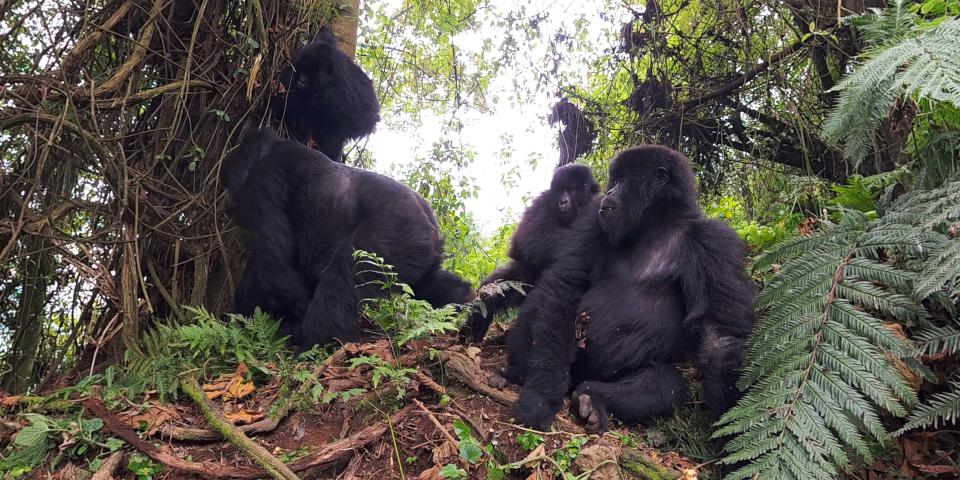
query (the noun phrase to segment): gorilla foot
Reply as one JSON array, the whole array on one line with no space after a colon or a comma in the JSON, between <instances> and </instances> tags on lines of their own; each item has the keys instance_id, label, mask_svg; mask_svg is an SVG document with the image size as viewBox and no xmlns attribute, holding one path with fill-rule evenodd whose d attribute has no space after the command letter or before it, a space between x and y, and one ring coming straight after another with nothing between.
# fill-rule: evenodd
<instances>
[{"instance_id":1,"label":"gorilla foot","mask_svg":"<svg viewBox=\"0 0 960 480\"><path fill-rule=\"evenodd\" d=\"M595 434L600 434L607 430L608 425L606 409L602 402L585 393L574 393L572 405L575 414L583 423L584 430L588 433Z\"/></svg>"},{"instance_id":2,"label":"gorilla foot","mask_svg":"<svg viewBox=\"0 0 960 480\"><path fill-rule=\"evenodd\" d=\"M509 381L503 376L497 373L491 373L487 381L488 385L499 390L503 390L508 385Z\"/></svg>"}]
</instances>

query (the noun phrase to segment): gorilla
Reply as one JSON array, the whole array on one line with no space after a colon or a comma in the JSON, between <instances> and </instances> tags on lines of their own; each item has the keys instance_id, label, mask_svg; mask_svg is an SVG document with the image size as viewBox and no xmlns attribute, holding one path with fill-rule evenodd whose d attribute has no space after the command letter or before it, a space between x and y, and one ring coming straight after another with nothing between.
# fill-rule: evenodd
<instances>
[{"instance_id":1,"label":"gorilla","mask_svg":"<svg viewBox=\"0 0 960 480\"><path fill-rule=\"evenodd\" d=\"M628 423L670 414L686 397L685 386L676 362L692 361L700 376L706 406L718 414L733 404L739 395L735 385L745 340L752 330L755 286L745 273L745 244L729 227L718 221L705 218L698 204L690 163L682 154L661 146L641 146L623 151L610 162L608 189L600 200L592 203L562 238L556 262L542 274L536 288L521 306L517 324L529 323L530 336L508 336L507 380L522 384L515 417L526 425L543 430L548 428L565 395L572 390L572 412L593 432L606 430L608 413Z\"/></svg>"},{"instance_id":2,"label":"gorilla","mask_svg":"<svg viewBox=\"0 0 960 480\"><path fill-rule=\"evenodd\" d=\"M228 193L228 210L235 223L245 231L248 260L235 294L234 311L248 316L256 306L281 319L284 331L294 343L305 348L334 340L346 342L359 340L358 302L381 294L377 285L365 285L370 278L358 278L352 253L357 249L376 253L393 266L399 280L413 287L416 298L428 301L436 307L452 303L463 304L471 298L471 286L455 275L440 268L443 248L435 216L424 199L407 187L388 177L334 162L321 153L296 142L280 140L272 131L265 129L246 133L238 146L224 161L220 175Z\"/></svg>"},{"instance_id":3,"label":"gorilla","mask_svg":"<svg viewBox=\"0 0 960 480\"><path fill-rule=\"evenodd\" d=\"M552 247L565 235L565 231L600 190L588 166L572 164L557 168L554 172L549 189L541 193L525 211L512 237L508 256L511 260L505 265L497 269L481 282L481 287L499 280L522 282L531 285L535 285L541 273L554 262L555 251ZM487 297L480 295L486 311L474 308L460 336L478 343L484 338L494 314L522 303L524 295L517 291L511 290L502 294L494 294ZM529 330L515 325L511 331L515 334L526 334Z\"/></svg>"},{"instance_id":4,"label":"gorilla","mask_svg":"<svg viewBox=\"0 0 960 480\"><path fill-rule=\"evenodd\" d=\"M290 135L302 143L313 144L330 159L343 163L343 144L349 139L356 139L372 133L379 120L380 106L371 80L351 58L337 48L337 41L328 28L322 28L312 42L296 50L292 58L292 66L281 71L280 80L285 92L274 104L273 114L275 123L284 123Z\"/></svg>"}]
</instances>

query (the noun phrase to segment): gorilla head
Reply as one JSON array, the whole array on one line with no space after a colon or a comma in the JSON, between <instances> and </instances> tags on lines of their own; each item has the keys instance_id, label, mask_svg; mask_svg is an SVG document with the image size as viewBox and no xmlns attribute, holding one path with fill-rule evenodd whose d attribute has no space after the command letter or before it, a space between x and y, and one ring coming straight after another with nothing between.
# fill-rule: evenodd
<instances>
[{"instance_id":1,"label":"gorilla head","mask_svg":"<svg viewBox=\"0 0 960 480\"><path fill-rule=\"evenodd\" d=\"M642 229L647 220L655 220L667 214L670 218L683 217L689 212L698 212L695 204L696 190L689 162L682 154L662 146L646 145L622 151L612 160L609 170L608 189L600 203L599 221L600 225L611 244L620 244Z\"/></svg>"},{"instance_id":2,"label":"gorilla head","mask_svg":"<svg viewBox=\"0 0 960 480\"><path fill-rule=\"evenodd\" d=\"M285 88L283 95L274 105L274 121L285 125L289 133L301 143L313 145L333 161L342 162L344 143L349 139L355 139L372 133L379 119L379 104L372 81L360 67L348 56L337 48L337 41L328 28L322 28L312 42L296 50L293 55L292 66L284 69L280 75L280 82Z\"/></svg>"},{"instance_id":3,"label":"gorilla head","mask_svg":"<svg viewBox=\"0 0 960 480\"><path fill-rule=\"evenodd\" d=\"M588 166L571 164L557 168L554 173L549 191L554 198L557 211L557 218L562 226L569 225L576 217L581 208L588 204L599 191L599 187L595 180Z\"/></svg>"}]
</instances>

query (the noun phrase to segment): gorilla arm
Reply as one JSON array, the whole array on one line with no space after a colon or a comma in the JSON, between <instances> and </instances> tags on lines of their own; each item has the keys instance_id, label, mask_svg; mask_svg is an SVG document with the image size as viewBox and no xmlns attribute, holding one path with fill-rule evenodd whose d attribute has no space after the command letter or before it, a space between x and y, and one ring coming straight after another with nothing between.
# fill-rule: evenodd
<instances>
[{"instance_id":1,"label":"gorilla arm","mask_svg":"<svg viewBox=\"0 0 960 480\"><path fill-rule=\"evenodd\" d=\"M736 386L745 340L753 328L752 305L755 293L755 284L745 274L746 245L727 225L715 220L698 220L691 225L687 232L687 247L681 260L682 270L681 284L687 313L683 324L697 340L693 360L703 386L704 404L718 415L733 405L739 396Z\"/></svg>"},{"instance_id":2,"label":"gorilla arm","mask_svg":"<svg viewBox=\"0 0 960 480\"><path fill-rule=\"evenodd\" d=\"M594 265L599 264L599 256L607 249L606 240L598 224L598 200L589 204L585 213L576 220L559 251L559 256L555 264L543 273L536 288L524 302L514 328L527 327L530 332L530 342L525 346L514 343L510 362L526 371L516 410L516 419L522 423L541 430L548 428L570 387L570 367L576 356L575 320L580 300L590 285L590 278Z\"/></svg>"}]
</instances>

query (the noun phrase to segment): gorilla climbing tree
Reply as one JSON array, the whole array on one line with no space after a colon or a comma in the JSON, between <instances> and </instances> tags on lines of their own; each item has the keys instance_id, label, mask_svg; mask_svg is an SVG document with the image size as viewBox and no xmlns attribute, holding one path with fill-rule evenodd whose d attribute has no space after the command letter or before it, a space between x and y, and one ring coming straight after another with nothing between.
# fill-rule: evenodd
<instances>
[{"instance_id":1,"label":"gorilla climbing tree","mask_svg":"<svg viewBox=\"0 0 960 480\"><path fill-rule=\"evenodd\" d=\"M0 389L18 392L52 377L65 358L71 364L115 358L123 347L135 344L148 318L178 317L182 305L205 305L217 312L225 308L238 278L239 245L223 214L217 172L226 147L234 143L244 121L264 113L277 86L270 75L285 64L294 48L323 24L332 24L350 55L356 47L358 0L347 4L319 1L271 2L112 1L51 3L14 0L0 5L4 47L0 52L0 69L4 74L0 96L0 149L3 153L3 177L0 181L0 209L5 219L0 227L0 260L3 264L2 323L10 341L4 345L6 368Z\"/></svg>"}]
</instances>

